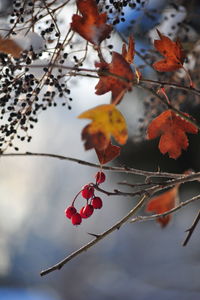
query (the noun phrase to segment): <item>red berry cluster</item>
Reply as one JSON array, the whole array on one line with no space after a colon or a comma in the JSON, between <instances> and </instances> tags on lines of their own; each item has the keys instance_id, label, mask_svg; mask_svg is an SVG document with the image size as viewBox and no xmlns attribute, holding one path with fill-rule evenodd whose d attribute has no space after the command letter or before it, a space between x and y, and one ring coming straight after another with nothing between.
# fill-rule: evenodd
<instances>
[{"instance_id":1,"label":"red berry cluster","mask_svg":"<svg viewBox=\"0 0 200 300\"><path fill-rule=\"evenodd\" d=\"M65 214L67 218L71 219L71 221L73 225L77 225L81 224L83 218L84 219L85 219L89 217L93 214L95 208L96 209L101 209L103 205L102 199L94 195L95 187L94 189L95 184L94 183L90 183L86 185L79 192L74 199L71 205L72 206L67 207L65 211ZM86 199L86 205L81 208L79 212L77 212L77 210L74 206L75 201L79 194L81 194L84 199ZM100 171L95 174L96 181L96 185L98 185L104 182L106 178L105 174L101 171Z\"/></svg>"}]
</instances>

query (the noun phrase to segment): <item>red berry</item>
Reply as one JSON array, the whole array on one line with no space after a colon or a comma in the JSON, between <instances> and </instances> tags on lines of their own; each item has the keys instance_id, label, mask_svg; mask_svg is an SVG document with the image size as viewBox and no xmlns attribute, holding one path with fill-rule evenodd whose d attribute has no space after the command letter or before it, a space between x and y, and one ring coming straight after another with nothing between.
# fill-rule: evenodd
<instances>
[{"instance_id":1,"label":"red berry","mask_svg":"<svg viewBox=\"0 0 200 300\"><path fill-rule=\"evenodd\" d=\"M87 218L89 217L93 214L94 208L91 204L87 204L87 205L81 208L80 213L80 214L82 218Z\"/></svg>"},{"instance_id":2,"label":"red berry","mask_svg":"<svg viewBox=\"0 0 200 300\"><path fill-rule=\"evenodd\" d=\"M65 213L66 217L70 219L71 219L71 218L77 211L75 207L73 206L68 206L70 207L66 208Z\"/></svg>"},{"instance_id":3,"label":"red berry","mask_svg":"<svg viewBox=\"0 0 200 300\"><path fill-rule=\"evenodd\" d=\"M103 205L103 203L100 197L94 197L91 202L91 206L92 205L94 209L101 209Z\"/></svg>"},{"instance_id":4,"label":"red berry","mask_svg":"<svg viewBox=\"0 0 200 300\"><path fill-rule=\"evenodd\" d=\"M97 172L95 176L96 180L96 184L100 184L104 182L106 178L105 173L101 171Z\"/></svg>"},{"instance_id":5,"label":"red berry","mask_svg":"<svg viewBox=\"0 0 200 300\"><path fill-rule=\"evenodd\" d=\"M73 225L77 225L81 224L82 220L82 218L80 214L78 213L76 213L72 215L71 220L71 221Z\"/></svg>"},{"instance_id":6,"label":"red berry","mask_svg":"<svg viewBox=\"0 0 200 300\"><path fill-rule=\"evenodd\" d=\"M85 207L83 206L80 210L80 214L82 218L86 218L86 216L84 215L83 211Z\"/></svg>"},{"instance_id":7,"label":"red berry","mask_svg":"<svg viewBox=\"0 0 200 300\"><path fill-rule=\"evenodd\" d=\"M82 193L83 198L87 199L91 198L94 194L94 187L89 185L85 185L83 188L81 193Z\"/></svg>"}]
</instances>

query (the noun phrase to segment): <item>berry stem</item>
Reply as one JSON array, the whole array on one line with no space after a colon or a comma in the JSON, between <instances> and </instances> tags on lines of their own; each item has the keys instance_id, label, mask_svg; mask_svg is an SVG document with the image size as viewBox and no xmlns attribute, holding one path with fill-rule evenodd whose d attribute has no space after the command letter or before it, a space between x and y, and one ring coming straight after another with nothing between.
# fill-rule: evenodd
<instances>
[{"instance_id":1,"label":"berry stem","mask_svg":"<svg viewBox=\"0 0 200 300\"><path fill-rule=\"evenodd\" d=\"M74 206L75 201L80 194L84 189L83 187L76 195L73 200L71 205ZM87 184L90 186L93 186L94 188L94 184L92 183Z\"/></svg>"},{"instance_id":2,"label":"berry stem","mask_svg":"<svg viewBox=\"0 0 200 300\"><path fill-rule=\"evenodd\" d=\"M71 205L74 206L75 201L82 191L81 189L76 195L73 200Z\"/></svg>"}]
</instances>

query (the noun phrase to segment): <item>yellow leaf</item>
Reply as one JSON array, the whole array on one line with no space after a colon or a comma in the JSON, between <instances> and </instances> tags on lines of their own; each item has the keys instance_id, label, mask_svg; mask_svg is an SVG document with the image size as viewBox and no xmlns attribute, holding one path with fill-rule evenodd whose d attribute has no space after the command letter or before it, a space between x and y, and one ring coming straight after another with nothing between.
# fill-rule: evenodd
<instances>
[{"instance_id":1,"label":"yellow leaf","mask_svg":"<svg viewBox=\"0 0 200 300\"><path fill-rule=\"evenodd\" d=\"M85 149L87 150L93 148L98 150L102 150L106 149L110 141L112 135L118 143L122 145L126 143L128 137L127 128L126 122L122 114L116 109L115 105L110 104L106 105L101 105L89 110L82 113L79 117L80 118L92 119L92 122L83 129L82 134L82 139L85 140Z\"/></svg>"}]
</instances>

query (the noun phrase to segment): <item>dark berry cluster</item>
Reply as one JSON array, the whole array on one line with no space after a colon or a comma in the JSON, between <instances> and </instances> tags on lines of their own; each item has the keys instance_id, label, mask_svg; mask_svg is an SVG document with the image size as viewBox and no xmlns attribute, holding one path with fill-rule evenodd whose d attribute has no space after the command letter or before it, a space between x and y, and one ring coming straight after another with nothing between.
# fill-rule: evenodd
<instances>
[{"instance_id":1,"label":"dark berry cluster","mask_svg":"<svg viewBox=\"0 0 200 300\"><path fill-rule=\"evenodd\" d=\"M103 10L104 8L108 15L109 22L113 24L114 26L122 22L124 22L126 21L124 9L127 7L129 7L129 11L130 9L134 9L139 10L140 6L142 9L145 5L147 1L146 0L140 1L142 0L110 0L108 1L103 1L103 4L105 5L101 5L101 6Z\"/></svg>"},{"instance_id":2,"label":"dark berry cluster","mask_svg":"<svg viewBox=\"0 0 200 300\"><path fill-rule=\"evenodd\" d=\"M82 188L76 196L70 206L66 208L65 213L66 217L70 219L73 225L77 225L81 224L83 218L84 219L85 219L89 217L93 214L95 208L96 209L101 209L103 205L102 199L99 197L95 196L94 191L95 193L95 184L93 183L89 183ZM77 210L74 206L75 201L79 194L81 194L84 199L86 199L86 205L81 208L79 212ZM104 173L102 171L98 171L95 176L96 180L96 184L97 186L105 181L106 177Z\"/></svg>"},{"instance_id":3,"label":"dark berry cluster","mask_svg":"<svg viewBox=\"0 0 200 300\"><path fill-rule=\"evenodd\" d=\"M65 106L70 110L72 100L68 82L70 77L63 71L62 67L67 61L69 46L67 40L64 44L60 42L59 24L63 22L57 16L57 10L59 10L60 4L53 0L51 7L41 0L26 0L28 1L13 0L11 12L8 18L10 25L10 29L5 38L11 39L15 36L26 39L26 36L33 26L37 27L36 34L42 37L45 47L40 49L34 49L34 39L30 39L31 47L21 52L20 57L16 58L9 54L0 52L0 88L1 92L0 97L0 153L11 147L18 150L16 146L17 140L30 142L32 137L30 132L38 121L38 115L41 111L45 111L50 107L54 107L58 104ZM26 27L26 33L24 37L23 28ZM51 14L49 12L50 8Z\"/></svg>"}]
</instances>

